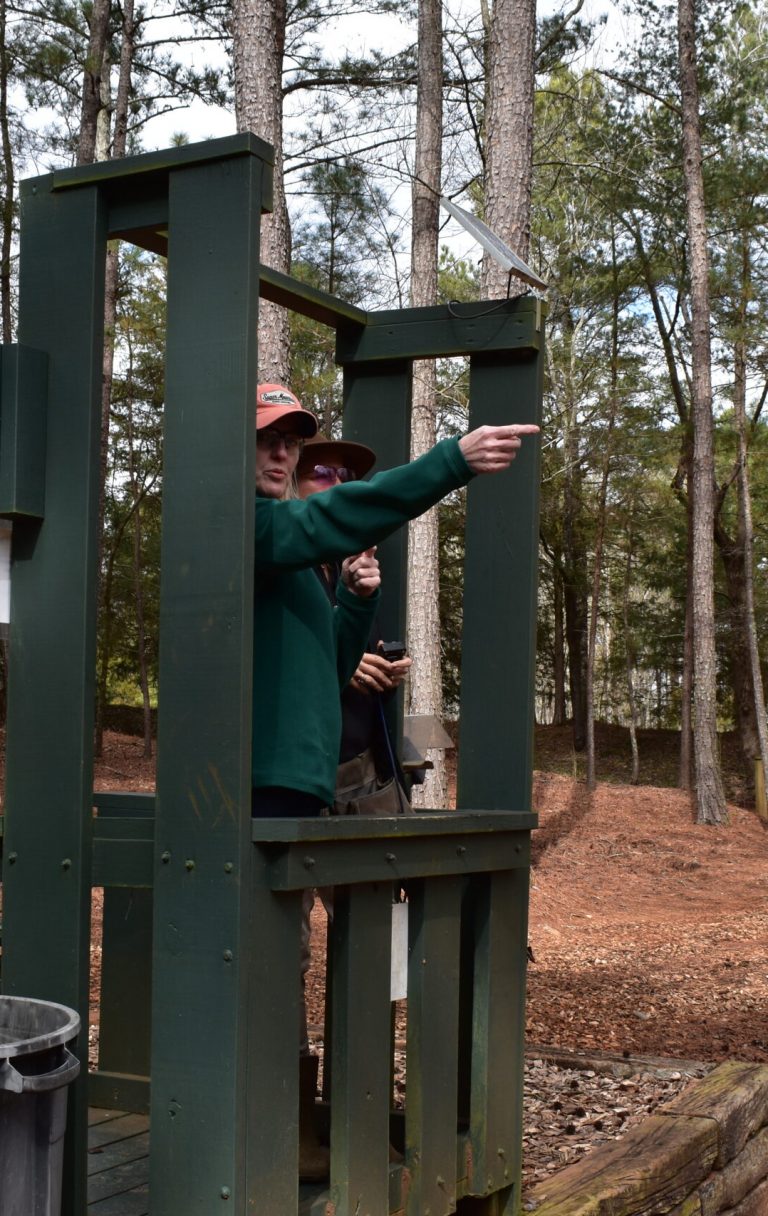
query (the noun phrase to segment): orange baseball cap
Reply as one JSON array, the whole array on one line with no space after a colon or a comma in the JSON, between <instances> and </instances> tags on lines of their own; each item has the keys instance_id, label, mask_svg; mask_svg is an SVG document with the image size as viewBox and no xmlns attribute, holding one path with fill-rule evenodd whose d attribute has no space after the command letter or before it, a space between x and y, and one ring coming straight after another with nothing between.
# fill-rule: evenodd
<instances>
[{"instance_id":1,"label":"orange baseball cap","mask_svg":"<svg viewBox=\"0 0 768 1216\"><path fill-rule=\"evenodd\" d=\"M280 419L290 417L296 427L297 432L307 439L314 436L318 429L318 421L312 413L304 409L295 394L283 385L270 383L257 385L256 396L257 415L256 420L257 430L270 426Z\"/></svg>"}]
</instances>

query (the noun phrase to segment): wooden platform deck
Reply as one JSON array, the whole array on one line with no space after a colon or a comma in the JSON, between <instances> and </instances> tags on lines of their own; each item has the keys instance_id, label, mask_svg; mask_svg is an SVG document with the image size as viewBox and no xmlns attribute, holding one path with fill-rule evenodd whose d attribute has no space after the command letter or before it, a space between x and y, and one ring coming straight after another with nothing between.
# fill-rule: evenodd
<instances>
[{"instance_id":1,"label":"wooden platform deck","mask_svg":"<svg viewBox=\"0 0 768 1216\"><path fill-rule=\"evenodd\" d=\"M89 1114L88 1159L88 1216L149 1216L149 1116L91 1108Z\"/></svg>"},{"instance_id":2,"label":"wooden platform deck","mask_svg":"<svg viewBox=\"0 0 768 1216\"><path fill-rule=\"evenodd\" d=\"M149 1116L90 1107L88 1146L88 1216L149 1216ZM326 1189L323 1185L301 1186L297 1216L314 1216L325 1211ZM396 1202L392 1211L399 1212L402 1206Z\"/></svg>"}]
</instances>

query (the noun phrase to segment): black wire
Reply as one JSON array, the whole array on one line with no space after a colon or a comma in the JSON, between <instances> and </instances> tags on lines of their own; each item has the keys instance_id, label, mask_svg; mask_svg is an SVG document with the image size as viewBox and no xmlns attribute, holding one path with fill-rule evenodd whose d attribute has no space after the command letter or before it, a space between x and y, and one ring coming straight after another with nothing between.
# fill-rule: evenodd
<instances>
[{"instance_id":1,"label":"black wire","mask_svg":"<svg viewBox=\"0 0 768 1216\"><path fill-rule=\"evenodd\" d=\"M447 302L447 309L450 316L456 319L468 320L487 316L499 311L504 308L509 301L508 297L496 303L491 307L480 312L476 312L467 315L463 315L455 311L455 307L463 302L456 300L451 300Z\"/></svg>"}]
</instances>

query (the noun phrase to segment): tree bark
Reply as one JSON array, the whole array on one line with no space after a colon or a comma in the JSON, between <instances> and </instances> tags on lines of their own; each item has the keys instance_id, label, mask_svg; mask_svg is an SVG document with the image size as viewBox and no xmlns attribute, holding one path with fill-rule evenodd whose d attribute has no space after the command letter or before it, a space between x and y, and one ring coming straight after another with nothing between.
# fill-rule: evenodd
<instances>
[{"instance_id":1,"label":"tree bark","mask_svg":"<svg viewBox=\"0 0 768 1216\"><path fill-rule=\"evenodd\" d=\"M693 789L693 682L694 660L693 607L693 590L692 563L689 555L687 564L686 597L684 623L681 688L681 734L678 776L678 787L687 791ZM689 525L689 538L693 532Z\"/></svg>"},{"instance_id":2,"label":"tree bark","mask_svg":"<svg viewBox=\"0 0 768 1216\"><path fill-rule=\"evenodd\" d=\"M291 234L283 180L283 100L282 77L285 36L286 0L235 0L233 14L233 46L236 122L238 131L249 131L270 143L274 150L273 212L261 218L261 261L275 270L288 273L290 269ZM287 383L290 378L290 334L288 313L284 308L262 300L259 311L259 377L261 381Z\"/></svg>"},{"instance_id":3,"label":"tree bark","mask_svg":"<svg viewBox=\"0 0 768 1216\"><path fill-rule=\"evenodd\" d=\"M612 440L618 406L618 347L619 291L617 273L615 238L612 233L613 298L612 303L611 332L610 405L607 425L597 509L597 519L586 669L586 704L587 788L593 791L596 785L596 766L594 724L594 675L598 621L599 617L603 551L606 522L607 499L611 465Z\"/></svg>"},{"instance_id":4,"label":"tree bark","mask_svg":"<svg viewBox=\"0 0 768 1216\"><path fill-rule=\"evenodd\" d=\"M98 119L103 107L103 86L105 56L108 42L110 9L110 0L93 0L90 23L89 43L86 61L84 66L80 125L77 154L77 165L91 164L96 158Z\"/></svg>"},{"instance_id":5,"label":"tree bark","mask_svg":"<svg viewBox=\"0 0 768 1216\"><path fill-rule=\"evenodd\" d=\"M637 738L637 718L634 685L634 674L636 655L630 620L629 605L631 582L631 571L633 552L633 538L630 530L627 537L627 557L624 580L622 605L624 628L625 662L629 716L629 727L632 761L630 784L636 785L639 781L639 754Z\"/></svg>"},{"instance_id":6,"label":"tree bark","mask_svg":"<svg viewBox=\"0 0 768 1216\"><path fill-rule=\"evenodd\" d=\"M149 688L142 566L142 515L141 510L144 493L139 481L136 460L133 419L133 387L131 382L129 389L127 438L129 455L129 478L132 495L133 532L132 543L134 594L136 606L137 655L143 711L143 758L152 758L152 728L150 694Z\"/></svg>"},{"instance_id":7,"label":"tree bark","mask_svg":"<svg viewBox=\"0 0 768 1216\"><path fill-rule=\"evenodd\" d=\"M578 439L578 426L572 409L568 404L563 411L564 427L563 443L564 455L563 496L563 592L565 615L565 631L568 650L568 666L574 750L581 751L586 747L586 653L588 622L586 564L586 555L582 524L583 501L582 478Z\"/></svg>"},{"instance_id":8,"label":"tree bark","mask_svg":"<svg viewBox=\"0 0 768 1216\"><path fill-rule=\"evenodd\" d=\"M489 227L523 259L528 260L530 240L534 96L534 66L536 15L536 0L495 0L489 20L486 14L486 61L485 220ZM526 289L519 280L510 280L508 272L486 255L482 263L481 292L485 299L521 294Z\"/></svg>"},{"instance_id":9,"label":"tree bark","mask_svg":"<svg viewBox=\"0 0 768 1216\"><path fill-rule=\"evenodd\" d=\"M554 649L554 668L553 672L554 690L553 725L558 726L564 725L566 720L565 673L565 644L563 624L563 583L561 569L562 556L560 550L556 548L553 566L553 595L554 629L553 645Z\"/></svg>"},{"instance_id":10,"label":"tree bark","mask_svg":"<svg viewBox=\"0 0 768 1216\"><path fill-rule=\"evenodd\" d=\"M754 597L754 532L749 474L746 411L746 373L747 359L746 338L747 302L749 298L751 274L747 241L742 240L743 264L740 329L735 351L735 383L734 402L738 439L739 476L737 482L740 528L743 540L744 594L744 630L747 642L752 689L752 705L757 734L757 749L754 758L761 761L764 774L768 774L768 724L757 634Z\"/></svg>"},{"instance_id":11,"label":"tree bark","mask_svg":"<svg viewBox=\"0 0 768 1216\"><path fill-rule=\"evenodd\" d=\"M734 414L737 434L736 489L738 500L738 524L736 540L727 535L717 511L715 526L715 538L723 563L729 595L731 624L730 667L736 720L749 783L754 783L754 760L761 760L764 772L768 772L768 730L755 615L753 558L754 532L749 474L746 405L747 379L747 306L752 294L750 257L747 239L741 239L742 283L734 346ZM724 490L718 504L721 509L725 499Z\"/></svg>"},{"instance_id":12,"label":"tree bark","mask_svg":"<svg viewBox=\"0 0 768 1216\"><path fill-rule=\"evenodd\" d=\"M8 87L9 59L7 51L7 11L6 0L0 0L0 137L2 145L3 178L0 249L0 312L2 328L2 342L11 344L13 337L11 273L13 238L15 175L13 151L8 118Z\"/></svg>"},{"instance_id":13,"label":"tree bark","mask_svg":"<svg viewBox=\"0 0 768 1216\"><path fill-rule=\"evenodd\" d=\"M442 162L442 17L440 0L419 0L418 31L418 61L415 168L412 190L411 304L417 308L436 303L440 189ZM408 650L413 661L409 685L410 713L442 717L443 703L439 601L439 559L438 508L434 508L412 522L409 529ZM421 360L413 364L411 455L415 459L433 446L437 436L437 384L435 360ZM445 751L432 749L427 755L434 767L426 773L424 784L412 787L411 796L415 807L444 808L448 803Z\"/></svg>"},{"instance_id":14,"label":"tree bark","mask_svg":"<svg viewBox=\"0 0 768 1216\"><path fill-rule=\"evenodd\" d=\"M692 357L692 412L694 439L693 464L693 594L694 664L694 755L696 779L696 820L706 825L727 822L727 810L718 753L717 724L713 538L715 485L711 369L709 274L697 74L694 0L678 0L678 35L682 109L683 169L685 186L691 286Z\"/></svg>"},{"instance_id":15,"label":"tree bark","mask_svg":"<svg viewBox=\"0 0 768 1216\"><path fill-rule=\"evenodd\" d=\"M105 271L104 306L104 341L102 371L102 391L99 518L103 521L104 516L108 462L109 428L113 378L119 266L119 247L117 241L108 243ZM119 73L114 116L114 134L111 151L114 158L125 157L127 138L128 112L136 34L134 15L134 0L123 0L123 15ZM101 135L95 149L105 160L110 155L109 120L111 112L111 98L103 91L109 87L109 75L105 72L102 81L102 109L96 126ZM99 758L103 753L103 743L106 679L110 654L108 650L105 657L106 666L103 680L99 681L95 712L94 737L95 754ZM100 610L105 613L111 610L110 598L105 594L100 594ZM111 638L111 629L104 629L101 639L105 645Z\"/></svg>"}]
</instances>

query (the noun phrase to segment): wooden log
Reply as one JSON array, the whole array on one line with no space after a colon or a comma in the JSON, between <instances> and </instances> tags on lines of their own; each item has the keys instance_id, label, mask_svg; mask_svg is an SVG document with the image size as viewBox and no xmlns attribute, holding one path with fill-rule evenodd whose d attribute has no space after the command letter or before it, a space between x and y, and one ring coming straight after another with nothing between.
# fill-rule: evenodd
<instances>
[{"instance_id":1,"label":"wooden log","mask_svg":"<svg viewBox=\"0 0 768 1216\"><path fill-rule=\"evenodd\" d=\"M768 1179L766 1179L737 1205L722 1212L720 1216L764 1216L768 1210Z\"/></svg>"},{"instance_id":2,"label":"wooden log","mask_svg":"<svg viewBox=\"0 0 768 1216\"><path fill-rule=\"evenodd\" d=\"M768 1066L736 1061L727 1061L717 1067L706 1077L689 1086L658 1112L661 1118L683 1115L713 1119L718 1126L719 1138L715 1168L721 1169L739 1153L751 1136L768 1122Z\"/></svg>"},{"instance_id":3,"label":"wooden log","mask_svg":"<svg viewBox=\"0 0 768 1216\"><path fill-rule=\"evenodd\" d=\"M702 1200L698 1191L692 1194L681 1204L677 1206L668 1213L668 1216L703 1216Z\"/></svg>"},{"instance_id":4,"label":"wooden log","mask_svg":"<svg viewBox=\"0 0 768 1216\"><path fill-rule=\"evenodd\" d=\"M532 1197L536 1203L536 1216L655 1216L683 1204L710 1174L718 1148L718 1126L711 1118L655 1116L649 1118L626 1134L620 1141L602 1146L583 1159L534 1187Z\"/></svg>"},{"instance_id":5,"label":"wooden log","mask_svg":"<svg viewBox=\"0 0 768 1216\"><path fill-rule=\"evenodd\" d=\"M734 1207L768 1176L768 1128L764 1128L748 1141L741 1153L722 1170L712 1174L700 1188L701 1200L701 1216L718 1216L724 1209Z\"/></svg>"}]
</instances>

